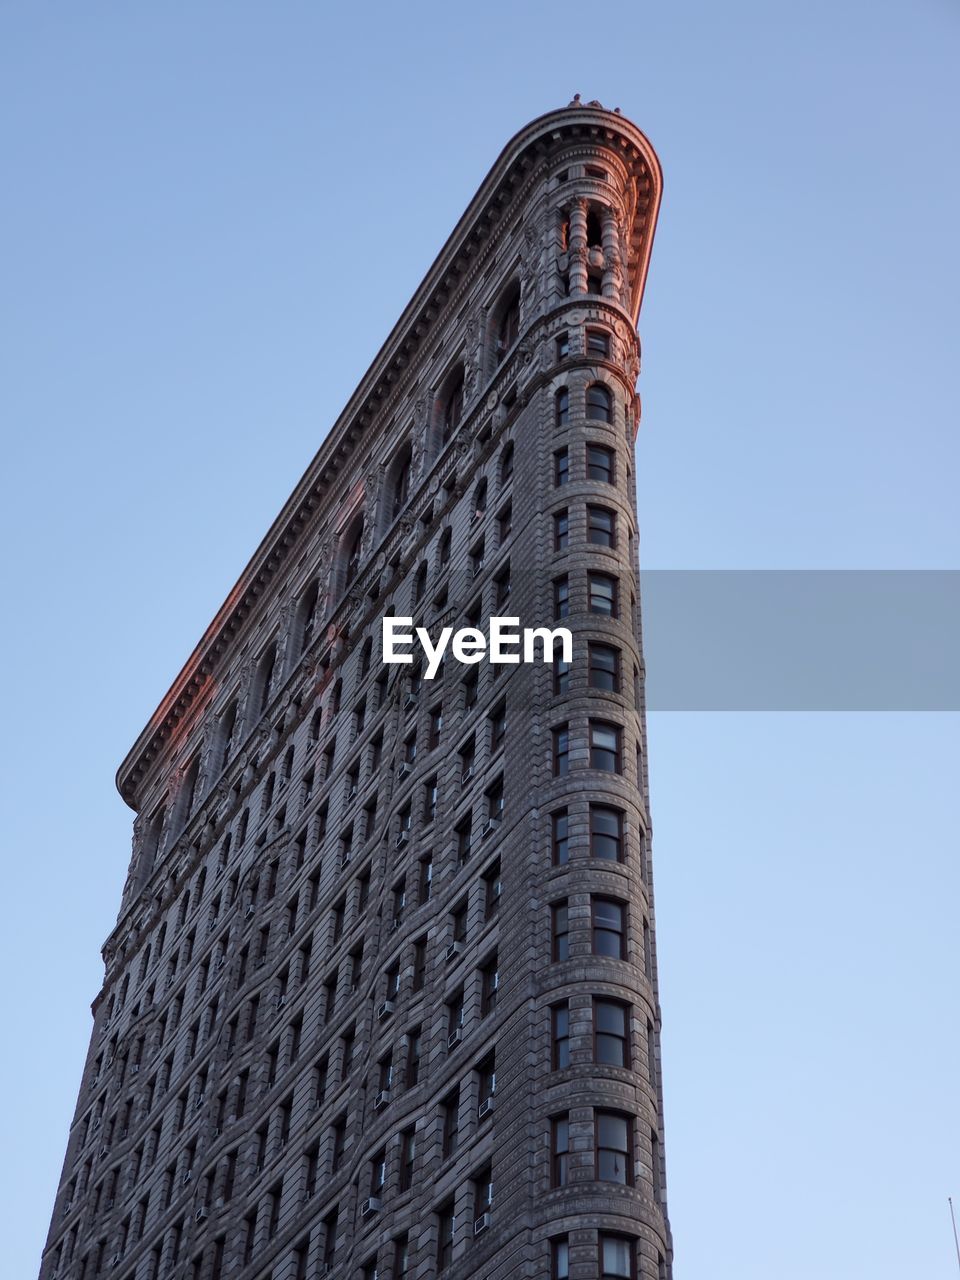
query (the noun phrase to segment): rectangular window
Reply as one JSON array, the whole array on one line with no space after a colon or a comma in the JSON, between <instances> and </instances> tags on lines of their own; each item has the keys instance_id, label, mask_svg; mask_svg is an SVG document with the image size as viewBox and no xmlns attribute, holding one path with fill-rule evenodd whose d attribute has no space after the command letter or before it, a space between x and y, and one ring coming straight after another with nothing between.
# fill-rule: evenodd
<instances>
[{"instance_id":1,"label":"rectangular window","mask_svg":"<svg viewBox=\"0 0 960 1280\"><path fill-rule=\"evenodd\" d=\"M566 1236L551 1240L551 1280L570 1280L569 1255L569 1244Z\"/></svg>"},{"instance_id":2,"label":"rectangular window","mask_svg":"<svg viewBox=\"0 0 960 1280\"><path fill-rule=\"evenodd\" d=\"M449 1201L437 1211L438 1226L437 1249L437 1261L438 1269L442 1271L451 1265L453 1258L453 1249L455 1229L455 1218L453 1201Z\"/></svg>"},{"instance_id":3,"label":"rectangular window","mask_svg":"<svg viewBox=\"0 0 960 1280\"><path fill-rule=\"evenodd\" d=\"M620 651L612 646L591 642L588 646L589 687L617 693L620 693Z\"/></svg>"},{"instance_id":4,"label":"rectangular window","mask_svg":"<svg viewBox=\"0 0 960 1280\"><path fill-rule=\"evenodd\" d=\"M483 875L484 895L484 917L487 921L493 918L499 910L502 887L501 880L501 865L499 857Z\"/></svg>"},{"instance_id":5,"label":"rectangular window","mask_svg":"<svg viewBox=\"0 0 960 1280\"><path fill-rule=\"evenodd\" d=\"M423 905L430 900L432 889L433 866L432 855L427 855L419 860L418 885L418 905Z\"/></svg>"},{"instance_id":6,"label":"rectangular window","mask_svg":"<svg viewBox=\"0 0 960 1280\"><path fill-rule=\"evenodd\" d=\"M554 812L551 816L552 862L556 865L564 865L568 862L569 850L569 829L568 810L564 808Z\"/></svg>"},{"instance_id":7,"label":"rectangular window","mask_svg":"<svg viewBox=\"0 0 960 1280\"><path fill-rule=\"evenodd\" d=\"M552 939L552 961L557 962L566 961L569 957L569 936L568 905L566 899L551 905Z\"/></svg>"},{"instance_id":8,"label":"rectangular window","mask_svg":"<svg viewBox=\"0 0 960 1280\"><path fill-rule=\"evenodd\" d=\"M569 1003L565 1001L552 1007L551 1011L552 1025L552 1066L554 1070L566 1069L570 1064L569 1015Z\"/></svg>"},{"instance_id":9,"label":"rectangular window","mask_svg":"<svg viewBox=\"0 0 960 1280\"><path fill-rule=\"evenodd\" d=\"M632 1140L632 1121L630 1117L613 1112L597 1111L595 1115L596 1149L596 1175L598 1180L615 1182L626 1185L633 1185Z\"/></svg>"},{"instance_id":10,"label":"rectangular window","mask_svg":"<svg viewBox=\"0 0 960 1280\"><path fill-rule=\"evenodd\" d=\"M588 583L589 609L591 613L612 617L618 617L618 603L617 580L609 575L591 572L588 576Z\"/></svg>"},{"instance_id":11,"label":"rectangular window","mask_svg":"<svg viewBox=\"0 0 960 1280\"><path fill-rule=\"evenodd\" d=\"M635 1280L636 1273L635 1264L635 1242L629 1238L600 1232L598 1244L599 1250L599 1270L600 1280Z\"/></svg>"},{"instance_id":12,"label":"rectangular window","mask_svg":"<svg viewBox=\"0 0 960 1280\"><path fill-rule=\"evenodd\" d=\"M413 1185L416 1145L415 1129L411 1127L402 1132L400 1136L400 1150L398 1184L398 1190L402 1193L410 1190Z\"/></svg>"},{"instance_id":13,"label":"rectangular window","mask_svg":"<svg viewBox=\"0 0 960 1280\"><path fill-rule=\"evenodd\" d=\"M569 355L569 334L565 331L557 335L555 342L556 359L559 361L565 358Z\"/></svg>"},{"instance_id":14,"label":"rectangular window","mask_svg":"<svg viewBox=\"0 0 960 1280\"><path fill-rule=\"evenodd\" d=\"M612 549L616 546L616 517L614 512L606 508L594 506L587 506L588 543Z\"/></svg>"},{"instance_id":15,"label":"rectangular window","mask_svg":"<svg viewBox=\"0 0 960 1280\"><path fill-rule=\"evenodd\" d=\"M499 985L499 977L497 952L485 962L480 971L481 977L481 1003L480 1008L481 1018L485 1018L494 1011L497 1001Z\"/></svg>"},{"instance_id":16,"label":"rectangular window","mask_svg":"<svg viewBox=\"0 0 960 1280\"><path fill-rule=\"evenodd\" d=\"M560 620L569 616L570 609L569 588L569 578L565 575L553 580L553 610L554 620Z\"/></svg>"},{"instance_id":17,"label":"rectangular window","mask_svg":"<svg viewBox=\"0 0 960 1280\"><path fill-rule=\"evenodd\" d=\"M561 659L555 662L553 668L553 692L555 696L568 694L569 693L571 664Z\"/></svg>"},{"instance_id":18,"label":"rectangular window","mask_svg":"<svg viewBox=\"0 0 960 1280\"><path fill-rule=\"evenodd\" d=\"M501 749L504 744L507 726L506 709L506 703L501 703L489 716L490 734L490 751L492 755Z\"/></svg>"},{"instance_id":19,"label":"rectangular window","mask_svg":"<svg viewBox=\"0 0 960 1280\"><path fill-rule=\"evenodd\" d=\"M422 1039L422 1029L418 1027L407 1033L407 1054L405 1076L405 1084L408 1089L417 1085L419 1081Z\"/></svg>"},{"instance_id":20,"label":"rectangular window","mask_svg":"<svg viewBox=\"0 0 960 1280\"><path fill-rule=\"evenodd\" d=\"M413 964L412 991L416 993L424 989L425 982L427 955L427 940L424 936L413 943Z\"/></svg>"},{"instance_id":21,"label":"rectangular window","mask_svg":"<svg viewBox=\"0 0 960 1280\"><path fill-rule=\"evenodd\" d=\"M609 335L602 330L586 329L586 348L587 354L600 357L605 359L609 357L610 348Z\"/></svg>"},{"instance_id":22,"label":"rectangular window","mask_svg":"<svg viewBox=\"0 0 960 1280\"><path fill-rule=\"evenodd\" d=\"M558 552L566 550L569 544L569 517L567 508L554 513L553 520L553 541L554 551Z\"/></svg>"},{"instance_id":23,"label":"rectangular window","mask_svg":"<svg viewBox=\"0 0 960 1280\"><path fill-rule=\"evenodd\" d=\"M618 959L626 959L626 909L624 904L614 899L599 897L591 897L593 953Z\"/></svg>"},{"instance_id":24,"label":"rectangular window","mask_svg":"<svg viewBox=\"0 0 960 1280\"><path fill-rule=\"evenodd\" d=\"M586 453L587 475L588 479L611 484L615 483L615 455L613 450L604 446L588 443Z\"/></svg>"},{"instance_id":25,"label":"rectangular window","mask_svg":"<svg viewBox=\"0 0 960 1280\"><path fill-rule=\"evenodd\" d=\"M629 1007L619 1002L601 998L594 998L593 1005L594 1039L594 1058L598 1064L629 1068Z\"/></svg>"},{"instance_id":26,"label":"rectangular window","mask_svg":"<svg viewBox=\"0 0 960 1280\"><path fill-rule=\"evenodd\" d=\"M568 1180L569 1138L569 1121L567 1113L551 1119L551 1186L556 1187L566 1186Z\"/></svg>"},{"instance_id":27,"label":"rectangular window","mask_svg":"<svg viewBox=\"0 0 960 1280\"><path fill-rule=\"evenodd\" d=\"M590 856L612 861L623 861L623 815L621 811L605 805L590 804Z\"/></svg>"},{"instance_id":28,"label":"rectangular window","mask_svg":"<svg viewBox=\"0 0 960 1280\"><path fill-rule=\"evenodd\" d=\"M447 1159L453 1154L457 1147L459 1126L459 1087L445 1097L441 1104L441 1118L442 1134L441 1153L443 1158Z\"/></svg>"},{"instance_id":29,"label":"rectangular window","mask_svg":"<svg viewBox=\"0 0 960 1280\"><path fill-rule=\"evenodd\" d=\"M567 723L554 728L552 732L553 754L553 773L555 777L564 776L568 773L569 765L569 731Z\"/></svg>"},{"instance_id":30,"label":"rectangular window","mask_svg":"<svg viewBox=\"0 0 960 1280\"><path fill-rule=\"evenodd\" d=\"M622 772L621 747L621 731L618 725L600 721L590 721L589 727L590 745L590 767L598 770L618 773Z\"/></svg>"}]
</instances>

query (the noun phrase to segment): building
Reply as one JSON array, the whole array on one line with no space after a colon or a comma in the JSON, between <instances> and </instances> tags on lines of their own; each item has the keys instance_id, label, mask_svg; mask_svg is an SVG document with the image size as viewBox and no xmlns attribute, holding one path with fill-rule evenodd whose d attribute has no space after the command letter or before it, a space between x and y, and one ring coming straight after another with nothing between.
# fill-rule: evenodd
<instances>
[{"instance_id":1,"label":"building","mask_svg":"<svg viewBox=\"0 0 960 1280\"><path fill-rule=\"evenodd\" d=\"M529 124L506 147L234 589L118 771L119 791L135 813L132 859L116 928L104 946L105 975L41 1273L43 1279L309 1280L329 1273L343 1280L668 1278L672 1254L665 1210L657 991L639 618L633 444L639 421L637 324L661 190L658 162L646 138L621 115L578 100ZM448 655L439 676L381 662L380 618L391 611L432 627L508 614L528 625L563 622L576 640L572 664L463 665Z\"/></svg>"}]
</instances>

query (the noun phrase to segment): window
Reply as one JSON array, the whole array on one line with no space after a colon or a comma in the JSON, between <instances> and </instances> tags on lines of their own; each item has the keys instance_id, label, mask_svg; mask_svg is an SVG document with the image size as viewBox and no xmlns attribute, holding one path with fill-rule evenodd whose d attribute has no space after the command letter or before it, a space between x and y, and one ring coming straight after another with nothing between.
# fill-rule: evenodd
<instances>
[{"instance_id":1,"label":"window","mask_svg":"<svg viewBox=\"0 0 960 1280\"><path fill-rule=\"evenodd\" d=\"M552 1029L552 1066L554 1070L561 1070L570 1066L569 1015L569 1003L565 1001L552 1007L551 1011Z\"/></svg>"},{"instance_id":2,"label":"window","mask_svg":"<svg viewBox=\"0 0 960 1280\"><path fill-rule=\"evenodd\" d=\"M569 356L569 334L565 331L556 336L555 342L555 350L557 362Z\"/></svg>"},{"instance_id":3,"label":"window","mask_svg":"<svg viewBox=\"0 0 960 1280\"><path fill-rule=\"evenodd\" d=\"M569 421L569 390L565 387L557 390L554 400L554 416L555 426L559 427L567 425Z\"/></svg>"},{"instance_id":4,"label":"window","mask_svg":"<svg viewBox=\"0 0 960 1280\"><path fill-rule=\"evenodd\" d=\"M441 1102L442 1142L442 1157L447 1160L457 1148L459 1121L459 1086Z\"/></svg>"},{"instance_id":5,"label":"window","mask_svg":"<svg viewBox=\"0 0 960 1280\"><path fill-rule=\"evenodd\" d=\"M423 825L428 825L433 822L437 815L438 792L437 778L435 776L424 783L423 792Z\"/></svg>"},{"instance_id":6,"label":"window","mask_svg":"<svg viewBox=\"0 0 960 1280\"><path fill-rule=\"evenodd\" d=\"M620 692L620 652L615 647L602 644L590 643L588 649L589 687L617 693Z\"/></svg>"},{"instance_id":7,"label":"window","mask_svg":"<svg viewBox=\"0 0 960 1280\"><path fill-rule=\"evenodd\" d=\"M393 1257L393 1274L394 1280L401 1280L409 1275L409 1266L410 1260L408 1235L405 1233L394 1240Z\"/></svg>"},{"instance_id":8,"label":"window","mask_svg":"<svg viewBox=\"0 0 960 1280\"><path fill-rule=\"evenodd\" d=\"M499 909L501 894L501 865L499 857L483 875L484 893L484 915L486 921L492 919Z\"/></svg>"},{"instance_id":9,"label":"window","mask_svg":"<svg viewBox=\"0 0 960 1280\"><path fill-rule=\"evenodd\" d=\"M553 539L554 551L558 552L566 550L569 544L569 518L567 509L563 509L553 514Z\"/></svg>"},{"instance_id":10,"label":"window","mask_svg":"<svg viewBox=\"0 0 960 1280\"><path fill-rule=\"evenodd\" d=\"M497 574L494 580L495 596L495 604L498 609L503 609L509 600L512 589L509 560Z\"/></svg>"},{"instance_id":11,"label":"window","mask_svg":"<svg viewBox=\"0 0 960 1280\"><path fill-rule=\"evenodd\" d=\"M553 754L553 775L557 777L567 775L569 768L569 729L567 723L554 728L552 732Z\"/></svg>"},{"instance_id":12,"label":"window","mask_svg":"<svg viewBox=\"0 0 960 1280\"><path fill-rule=\"evenodd\" d=\"M588 443L586 451L587 473L588 479L611 484L615 483L615 455L613 450L604 446Z\"/></svg>"},{"instance_id":13,"label":"window","mask_svg":"<svg viewBox=\"0 0 960 1280\"><path fill-rule=\"evenodd\" d=\"M559 658L554 664L553 669L553 692L555 696L567 694L569 691L571 664Z\"/></svg>"},{"instance_id":14,"label":"window","mask_svg":"<svg viewBox=\"0 0 960 1280\"><path fill-rule=\"evenodd\" d=\"M418 905L423 905L430 900L432 889L433 866L432 855L427 855L419 860L418 887Z\"/></svg>"},{"instance_id":15,"label":"window","mask_svg":"<svg viewBox=\"0 0 960 1280\"><path fill-rule=\"evenodd\" d=\"M421 991L425 984L427 952L427 940L424 936L413 943L413 964L412 989L414 993Z\"/></svg>"},{"instance_id":16,"label":"window","mask_svg":"<svg viewBox=\"0 0 960 1280\"><path fill-rule=\"evenodd\" d=\"M551 1119L551 1186L556 1187L566 1186L568 1180L569 1138L569 1121L567 1113Z\"/></svg>"},{"instance_id":17,"label":"window","mask_svg":"<svg viewBox=\"0 0 960 1280\"><path fill-rule=\"evenodd\" d=\"M623 815L621 811L608 806L591 804L590 809L590 850L591 856L613 861L623 861Z\"/></svg>"},{"instance_id":18,"label":"window","mask_svg":"<svg viewBox=\"0 0 960 1280\"><path fill-rule=\"evenodd\" d=\"M596 770L621 773L621 731L619 726L607 722L589 721L590 747L590 767Z\"/></svg>"},{"instance_id":19,"label":"window","mask_svg":"<svg viewBox=\"0 0 960 1280\"><path fill-rule=\"evenodd\" d=\"M334 1123L332 1127L332 1150L331 1171L335 1172L339 1169L343 1159L345 1145L347 1116L342 1114Z\"/></svg>"},{"instance_id":20,"label":"window","mask_svg":"<svg viewBox=\"0 0 960 1280\"><path fill-rule=\"evenodd\" d=\"M497 365L501 362L518 337L520 320L520 288L518 284L514 284L509 291L499 323L497 333L495 356Z\"/></svg>"},{"instance_id":21,"label":"window","mask_svg":"<svg viewBox=\"0 0 960 1280\"><path fill-rule=\"evenodd\" d=\"M472 842L472 814L468 813L458 824L456 828L458 859L458 865L463 866L470 857Z\"/></svg>"},{"instance_id":22,"label":"window","mask_svg":"<svg viewBox=\"0 0 960 1280\"><path fill-rule=\"evenodd\" d=\"M475 668L463 678L464 698L464 712L469 711L477 704L479 683L478 670L479 669Z\"/></svg>"},{"instance_id":23,"label":"window","mask_svg":"<svg viewBox=\"0 0 960 1280\"><path fill-rule=\"evenodd\" d=\"M411 450L408 446L403 451L394 466L394 471L392 479L392 494L390 510L390 520L396 519L407 502L409 494L411 471Z\"/></svg>"},{"instance_id":24,"label":"window","mask_svg":"<svg viewBox=\"0 0 960 1280\"><path fill-rule=\"evenodd\" d=\"M501 453L499 477L499 481L501 486L509 482L512 478L514 471L514 463L515 455L513 441L508 441L504 446Z\"/></svg>"},{"instance_id":25,"label":"window","mask_svg":"<svg viewBox=\"0 0 960 1280\"><path fill-rule=\"evenodd\" d=\"M451 553L452 535L452 530L448 527L442 533L439 544L438 557L440 568L449 563Z\"/></svg>"},{"instance_id":26,"label":"window","mask_svg":"<svg viewBox=\"0 0 960 1280\"><path fill-rule=\"evenodd\" d=\"M415 1129L411 1127L402 1132L400 1136L400 1150L398 1184L398 1188L401 1193L408 1191L412 1188L416 1153L416 1142Z\"/></svg>"},{"instance_id":27,"label":"window","mask_svg":"<svg viewBox=\"0 0 960 1280\"><path fill-rule=\"evenodd\" d=\"M564 865L568 862L569 850L569 828L568 811L565 807L554 812L551 816L551 828L552 860L555 865Z\"/></svg>"},{"instance_id":28,"label":"window","mask_svg":"<svg viewBox=\"0 0 960 1280\"><path fill-rule=\"evenodd\" d=\"M596 997L593 1002L594 1042L594 1058L597 1063L621 1067L629 1067L629 1011L627 1006L619 1002Z\"/></svg>"},{"instance_id":29,"label":"window","mask_svg":"<svg viewBox=\"0 0 960 1280\"><path fill-rule=\"evenodd\" d=\"M405 1084L408 1089L416 1086L419 1080L419 1074L422 1046L422 1030L418 1027L409 1032L407 1036L407 1055L405 1075Z\"/></svg>"},{"instance_id":30,"label":"window","mask_svg":"<svg viewBox=\"0 0 960 1280\"><path fill-rule=\"evenodd\" d=\"M602 330L588 329L586 333L586 350L588 355L593 355L605 359L609 357L610 351L609 335Z\"/></svg>"},{"instance_id":31,"label":"window","mask_svg":"<svg viewBox=\"0 0 960 1280\"><path fill-rule=\"evenodd\" d=\"M481 976L481 999L480 1010L481 1018L485 1018L494 1011L496 1006L499 986L499 978L497 953L495 952L491 958L487 960L480 970Z\"/></svg>"},{"instance_id":32,"label":"window","mask_svg":"<svg viewBox=\"0 0 960 1280\"><path fill-rule=\"evenodd\" d=\"M623 903L613 899L594 897L591 899L592 915L593 954L622 959L626 958L625 915L625 908Z\"/></svg>"},{"instance_id":33,"label":"window","mask_svg":"<svg viewBox=\"0 0 960 1280\"><path fill-rule=\"evenodd\" d=\"M632 1239L600 1232L598 1243L599 1253L600 1280L635 1280L635 1248Z\"/></svg>"},{"instance_id":34,"label":"window","mask_svg":"<svg viewBox=\"0 0 960 1280\"><path fill-rule=\"evenodd\" d=\"M553 580L553 609L554 619L558 620L568 617L570 612L569 589L569 578L565 575Z\"/></svg>"},{"instance_id":35,"label":"window","mask_svg":"<svg viewBox=\"0 0 960 1280\"><path fill-rule=\"evenodd\" d=\"M453 1258L453 1248L455 1228L454 1202L449 1201L438 1209L437 1265L440 1270L444 1270L451 1265Z\"/></svg>"},{"instance_id":36,"label":"window","mask_svg":"<svg viewBox=\"0 0 960 1280\"><path fill-rule=\"evenodd\" d=\"M431 708L429 715L428 746L428 750L434 750L439 746L440 742L443 723L442 705L438 703L435 707Z\"/></svg>"},{"instance_id":37,"label":"window","mask_svg":"<svg viewBox=\"0 0 960 1280\"><path fill-rule=\"evenodd\" d=\"M473 1187L473 1215L475 1224L492 1210L494 1189L490 1165L475 1173L471 1180Z\"/></svg>"},{"instance_id":38,"label":"window","mask_svg":"<svg viewBox=\"0 0 960 1280\"><path fill-rule=\"evenodd\" d=\"M451 389L448 393L443 407L441 444L446 445L452 437L460 423L463 411L464 378L462 368L456 375Z\"/></svg>"},{"instance_id":39,"label":"window","mask_svg":"<svg viewBox=\"0 0 960 1280\"><path fill-rule=\"evenodd\" d=\"M553 456L554 463L553 480L555 487L561 487L569 483L569 453L566 447L555 452Z\"/></svg>"},{"instance_id":40,"label":"window","mask_svg":"<svg viewBox=\"0 0 960 1280\"><path fill-rule=\"evenodd\" d=\"M478 1089L478 1106L482 1107L487 1102L495 1095L496 1091L495 1053L491 1052L477 1065Z\"/></svg>"},{"instance_id":41,"label":"window","mask_svg":"<svg viewBox=\"0 0 960 1280\"><path fill-rule=\"evenodd\" d=\"M557 962L566 961L569 957L569 926L567 901L564 900L551 905L552 945L552 961Z\"/></svg>"},{"instance_id":42,"label":"window","mask_svg":"<svg viewBox=\"0 0 960 1280\"><path fill-rule=\"evenodd\" d=\"M616 517L614 512L606 508L593 506L588 506L587 510L588 518L588 542L593 545L600 546L612 549L616 546Z\"/></svg>"},{"instance_id":43,"label":"window","mask_svg":"<svg viewBox=\"0 0 960 1280\"><path fill-rule=\"evenodd\" d=\"M470 553L471 573L475 577L481 572L484 566L485 558L485 547L484 540L482 539L472 547Z\"/></svg>"},{"instance_id":44,"label":"window","mask_svg":"<svg viewBox=\"0 0 960 1280\"><path fill-rule=\"evenodd\" d=\"M500 511L498 515L498 528L499 544L502 546L509 537L512 531L512 505L508 502Z\"/></svg>"},{"instance_id":45,"label":"window","mask_svg":"<svg viewBox=\"0 0 960 1280\"><path fill-rule=\"evenodd\" d=\"M506 703L500 703L489 716L490 730L490 747L491 755L500 750L504 744L506 732Z\"/></svg>"},{"instance_id":46,"label":"window","mask_svg":"<svg viewBox=\"0 0 960 1280\"><path fill-rule=\"evenodd\" d=\"M632 1123L629 1117L615 1113L599 1111L595 1113L596 1147L596 1177L600 1180L632 1185L633 1181L632 1151Z\"/></svg>"},{"instance_id":47,"label":"window","mask_svg":"<svg viewBox=\"0 0 960 1280\"><path fill-rule=\"evenodd\" d=\"M570 1275L569 1264L569 1245L566 1236L551 1241L551 1280L569 1280Z\"/></svg>"},{"instance_id":48,"label":"window","mask_svg":"<svg viewBox=\"0 0 960 1280\"><path fill-rule=\"evenodd\" d=\"M324 1218L324 1235L323 1264L326 1269L331 1270L334 1264L336 1253L338 1230L338 1210L334 1209Z\"/></svg>"},{"instance_id":49,"label":"window","mask_svg":"<svg viewBox=\"0 0 960 1280\"><path fill-rule=\"evenodd\" d=\"M587 388L586 397L586 419L609 423L613 422L612 401L611 394L607 387L602 384L596 383Z\"/></svg>"},{"instance_id":50,"label":"window","mask_svg":"<svg viewBox=\"0 0 960 1280\"><path fill-rule=\"evenodd\" d=\"M362 517L355 523L353 535L346 542L345 570L344 591L350 586L357 576L360 564L364 529L364 523Z\"/></svg>"}]
</instances>

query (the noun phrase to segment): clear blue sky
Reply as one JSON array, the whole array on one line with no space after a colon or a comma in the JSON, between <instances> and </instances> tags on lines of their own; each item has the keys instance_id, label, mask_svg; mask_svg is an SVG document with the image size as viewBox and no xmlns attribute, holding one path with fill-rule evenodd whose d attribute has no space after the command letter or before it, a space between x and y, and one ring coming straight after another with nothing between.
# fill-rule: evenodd
<instances>
[{"instance_id":1,"label":"clear blue sky","mask_svg":"<svg viewBox=\"0 0 960 1280\"><path fill-rule=\"evenodd\" d=\"M529 119L580 94L619 106L647 132L664 162L665 196L642 320L644 424L638 446L643 560L646 567L958 568L957 419L960 9L948 0L589 4L363 4L279 3L7 4L0 7L0 408L4 430L4 686L4 1030L2 1131L5 1275L36 1275L101 972L98 948L112 926L128 859L131 815L113 791L113 772L304 468L503 143ZM650 725L665 1059L668 1178L680 1280L946 1280L957 1273L945 1197L959 1194L956 715L658 714Z\"/></svg>"}]
</instances>

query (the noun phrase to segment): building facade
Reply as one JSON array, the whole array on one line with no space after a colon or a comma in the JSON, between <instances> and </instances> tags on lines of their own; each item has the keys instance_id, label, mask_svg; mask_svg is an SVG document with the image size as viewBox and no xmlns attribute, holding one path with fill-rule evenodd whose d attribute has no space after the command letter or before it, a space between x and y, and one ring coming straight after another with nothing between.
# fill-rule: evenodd
<instances>
[{"instance_id":1,"label":"building facade","mask_svg":"<svg viewBox=\"0 0 960 1280\"><path fill-rule=\"evenodd\" d=\"M577 101L525 127L505 148L300 483L117 774L121 794L135 812L132 859L116 927L104 947L105 974L41 1272L42 1279L308 1280L328 1274L350 1280L450 1277L665 1280L672 1266L665 1196L657 986L638 592L634 441L639 422L637 322L660 196L660 167L647 139L620 114ZM446 658L438 675L381 661L381 618L390 612L435 630L516 615L525 626L567 625L575 638L572 663L497 666Z\"/></svg>"}]
</instances>

